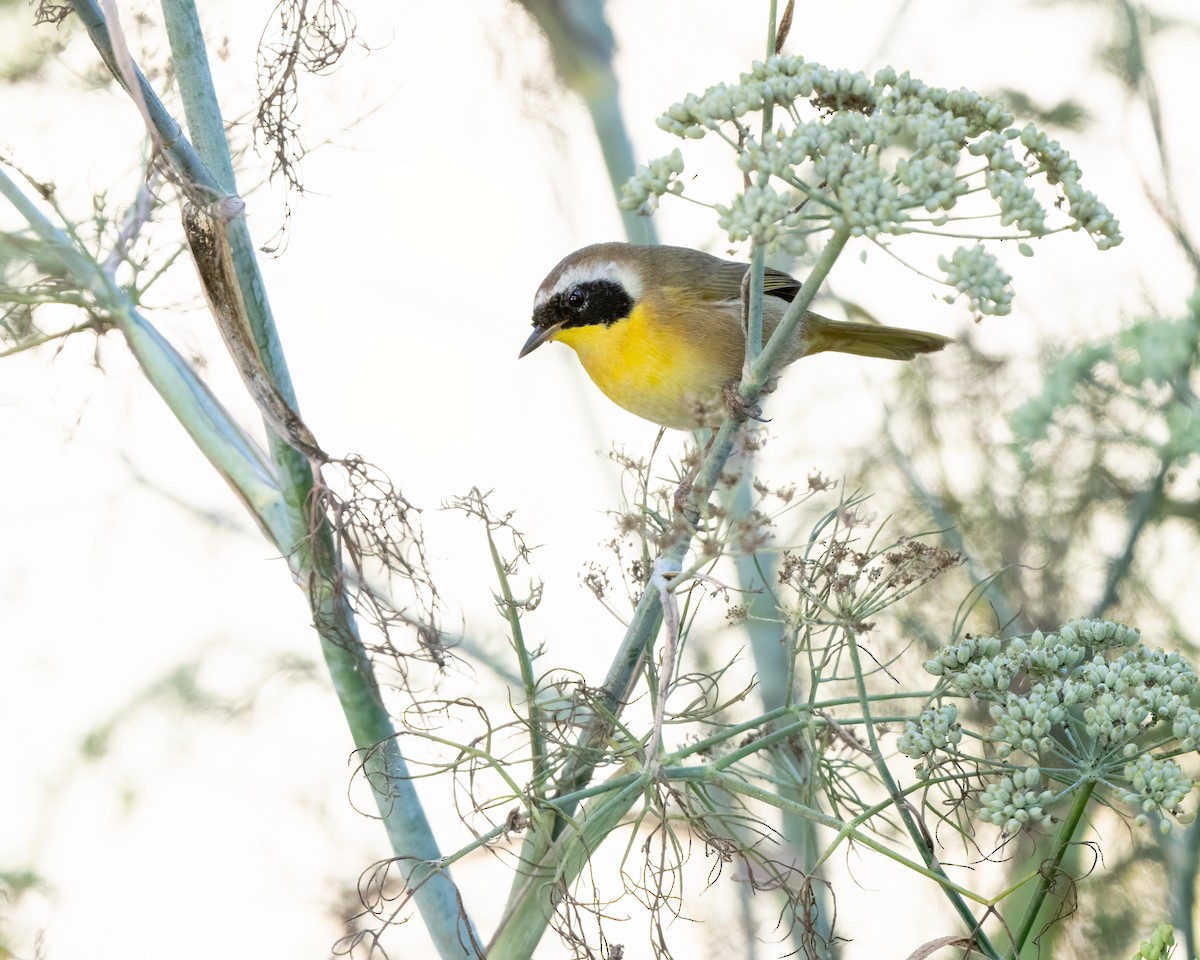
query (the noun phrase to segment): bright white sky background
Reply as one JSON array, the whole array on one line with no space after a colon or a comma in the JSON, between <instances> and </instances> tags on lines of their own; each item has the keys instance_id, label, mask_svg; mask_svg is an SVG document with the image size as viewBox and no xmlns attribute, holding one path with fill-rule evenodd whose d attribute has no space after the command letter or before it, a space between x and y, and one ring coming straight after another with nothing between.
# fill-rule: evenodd
<instances>
[{"instance_id":1,"label":"bright white sky background","mask_svg":"<svg viewBox=\"0 0 1200 960\"><path fill-rule=\"evenodd\" d=\"M382 830L348 802L350 738L323 669L302 596L223 484L139 376L115 333L97 349L89 335L0 362L0 536L0 870L35 870L46 883L0 924L20 956L112 958L321 957L340 932L332 906L387 849ZM454 621L483 646L504 652L503 624L490 607L494 581L479 527L438 507L473 486L489 490L535 545L547 596L526 629L547 647L546 664L571 665L597 682L621 633L578 580L612 530L605 511L618 505L618 469L596 453L617 440L644 454L656 429L605 402L564 347L550 345L518 363L536 285L570 249L622 235L591 126L580 103L559 95L536 32L501 0L448 4L351 3L371 54L351 53L335 75L303 81L301 116L310 153L285 253L262 264L304 415L327 451L360 453L387 470L424 514L431 554ZM1147 117L1091 59L1110 24L1089 4L849 0L836 4L800 3L788 50L831 66L872 71L888 62L939 86L1027 90L1043 105L1075 97L1100 120L1085 135L1062 135L1094 189L1123 222L1125 246L1102 254L1078 234L1051 238L1032 260L1013 257L1016 309L977 332L998 355L1030 355L1040 339L1068 342L1106 331L1151 306L1176 314L1191 291L1188 270L1145 200L1140 181L1158 182ZM77 37L38 80L0 96L0 144L83 218L96 191L123 206L132 196L144 147L138 115L114 86L89 90L76 76L97 70L92 48ZM676 145L653 121L674 99L736 75L762 53L766 2L615 0L611 6L626 117L640 160L662 155ZM847 449L870 435L892 371L887 365L828 356L804 362L770 400L774 436L762 469L771 480L802 480L813 468L840 477ZM832 287L885 321L955 334L971 322L964 308L942 305L929 283L876 254L862 264L853 250L834 271ZM1166 37L1152 56L1186 211L1197 211L1194 68L1200 38L1193 29ZM205 355L211 384L248 425L258 423L184 270L151 299L164 330L185 352ZM220 2L201 5L213 47L228 37L228 56L213 68L228 118L246 114L255 102L253 51L270 5ZM893 878L874 862L854 865L874 926L848 912L846 959L904 955L929 933L887 889ZM253 705L247 713L187 712L156 692L176 666L199 661L204 696ZM727 245L705 212L668 199L658 219L661 240L723 251ZM501 905L492 890L504 877L482 856L456 874L484 930ZM161 67L167 56L158 10L120 3L133 48ZM260 244L280 225L279 195L264 189L248 197L251 229ZM717 956L722 933L679 923L680 956ZM696 164L713 200L727 200L736 187L704 144ZM24 41L28 7L0 15L0 47L54 37L51 27ZM390 934L393 956L427 956L419 920ZM429 790L446 848L463 839L443 797ZM1200 25L1194 1L1156 0L1153 8ZM83 738L112 730L100 759L82 758ZM494 682L483 672L446 681L448 693ZM310 680L280 671L283 660L316 664ZM250 154L242 190L262 179L262 160ZM644 956L644 939L630 931L627 956ZM552 934L536 956L563 955Z\"/></svg>"}]
</instances>

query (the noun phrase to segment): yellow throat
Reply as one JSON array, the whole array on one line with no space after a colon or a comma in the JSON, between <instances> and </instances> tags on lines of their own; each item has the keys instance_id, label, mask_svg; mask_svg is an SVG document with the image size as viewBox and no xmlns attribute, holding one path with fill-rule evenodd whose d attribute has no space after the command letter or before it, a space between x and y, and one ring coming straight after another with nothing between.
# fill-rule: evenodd
<instances>
[{"instance_id":1,"label":"yellow throat","mask_svg":"<svg viewBox=\"0 0 1200 960\"><path fill-rule=\"evenodd\" d=\"M701 331L665 321L644 304L637 304L627 317L610 323L560 329L552 338L572 347L590 378L613 402L636 415L675 429L689 429L720 419L721 388L738 370L730 371L719 352L716 357L707 356L696 336ZM683 291L664 291L669 296L687 298Z\"/></svg>"}]
</instances>

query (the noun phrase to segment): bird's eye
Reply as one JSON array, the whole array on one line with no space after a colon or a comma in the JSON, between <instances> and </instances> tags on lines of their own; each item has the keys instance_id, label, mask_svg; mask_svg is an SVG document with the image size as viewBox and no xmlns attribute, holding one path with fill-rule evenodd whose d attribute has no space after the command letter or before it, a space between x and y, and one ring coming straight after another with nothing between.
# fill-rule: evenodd
<instances>
[{"instance_id":1,"label":"bird's eye","mask_svg":"<svg viewBox=\"0 0 1200 960\"><path fill-rule=\"evenodd\" d=\"M583 308L587 302L586 294L578 287L571 289L567 296L567 306L575 310L579 310Z\"/></svg>"}]
</instances>

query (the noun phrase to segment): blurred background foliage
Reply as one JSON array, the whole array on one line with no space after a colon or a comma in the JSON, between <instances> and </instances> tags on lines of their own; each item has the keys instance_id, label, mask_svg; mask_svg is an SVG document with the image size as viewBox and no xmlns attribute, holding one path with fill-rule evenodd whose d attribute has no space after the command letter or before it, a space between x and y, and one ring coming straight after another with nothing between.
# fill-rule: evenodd
<instances>
[{"instance_id":1,"label":"blurred background foliage","mask_svg":"<svg viewBox=\"0 0 1200 960\"><path fill-rule=\"evenodd\" d=\"M864 489L904 491L896 518L902 529L939 528L946 546L964 552L971 578L988 586L966 629L979 633L1051 630L1075 616L1102 617L1139 625L1153 646L1182 650L1194 664L1199 655L1193 560L1200 552L1200 403L1200 265L1194 232L1200 225L1180 208L1171 132L1183 118L1164 116L1154 81L1154 43L1172 36L1196 43L1197 23L1153 14L1143 5L1118 1L1079 4L1108 23L1107 40L1093 52L1094 63L1121 81L1128 101L1120 107L1149 118L1156 169L1146 170L1141 187L1193 271L1194 297L1158 314L1152 290L1142 316L1094 318L1097 329L1120 327L1114 333L1066 343L1055 329L1045 329L1032 366L1028 357L999 355L964 336L954 364L938 364L936 376L916 364L901 370L885 427L858 455ZM1042 937L1042 956L1124 956L1135 951L1147 904L1170 911L1184 956L1195 956L1195 888L1200 859L1200 831L1194 823L1148 843L1129 842L1114 818L1096 817L1097 833L1117 842L1102 842L1102 869L1089 850L1076 853L1075 874L1087 877L1064 909L1071 918ZM921 592L901 613L910 637L944 637L946 612L962 599L961 584L942 581ZM1015 89L994 92L1019 114L1035 115L1052 133L1110 121L1074 101L1039 107L1038 91ZM1012 863L1014 874L1031 865L1018 857Z\"/></svg>"}]
</instances>

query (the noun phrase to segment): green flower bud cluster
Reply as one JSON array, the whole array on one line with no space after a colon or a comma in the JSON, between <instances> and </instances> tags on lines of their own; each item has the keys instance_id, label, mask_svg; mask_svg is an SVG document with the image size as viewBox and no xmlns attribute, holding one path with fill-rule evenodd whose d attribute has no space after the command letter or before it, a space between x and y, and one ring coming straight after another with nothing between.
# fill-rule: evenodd
<instances>
[{"instance_id":1,"label":"green flower bud cluster","mask_svg":"<svg viewBox=\"0 0 1200 960\"><path fill-rule=\"evenodd\" d=\"M748 186L743 193L736 196L729 207L717 204L718 222L734 242L752 239L772 249L781 246L794 255L802 255L807 247L802 236L785 232L795 224L797 214L792 212L795 202L793 198L779 194L768 184Z\"/></svg>"},{"instance_id":2,"label":"green flower bud cluster","mask_svg":"<svg viewBox=\"0 0 1200 960\"><path fill-rule=\"evenodd\" d=\"M1174 931L1170 924L1161 924L1155 930L1150 940L1142 942L1138 951L1131 960L1167 960L1175 944Z\"/></svg>"},{"instance_id":3,"label":"green flower bud cluster","mask_svg":"<svg viewBox=\"0 0 1200 960\"><path fill-rule=\"evenodd\" d=\"M1073 619L1061 628L1060 635L1063 640L1071 643L1080 642L1094 648L1105 649L1136 646L1140 641L1140 630L1108 620Z\"/></svg>"},{"instance_id":4,"label":"green flower bud cluster","mask_svg":"<svg viewBox=\"0 0 1200 960\"><path fill-rule=\"evenodd\" d=\"M985 692L1002 696L1019 673L1034 676L1053 676L1063 668L1076 665L1085 657L1086 649L1082 644L1065 640L1059 635L1047 635L1035 630L1028 639L1017 637L1004 641L997 637L970 637L946 647L923 666L931 675L951 678L955 692L972 697Z\"/></svg>"},{"instance_id":5,"label":"green flower bud cluster","mask_svg":"<svg viewBox=\"0 0 1200 960\"><path fill-rule=\"evenodd\" d=\"M1072 221L1071 229L1087 231L1094 238L1098 249L1108 249L1121 243L1123 238L1118 223L1111 213L1094 195L1079 185L1081 170L1064 148L1030 123L1020 133L1021 144L1038 163L1050 184L1060 185L1068 204L1068 214Z\"/></svg>"},{"instance_id":6,"label":"green flower bud cluster","mask_svg":"<svg viewBox=\"0 0 1200 960\"><path fill-rule=\"evenodd\" d=\"M1055 800L1056 796L1052 791L1040 789L1041 776L1036 767L1015 768L1011 774L1006 774L988 783L980 797L980 816L985 821L1001 827L1004 833L1012 834L1031 824L1049 826L1053 819L1046 810L1046 806Z\"/></svg>"},{"instance_id":7,"label":"green flower bud cluster","mask_svg":"<svg viewBox=\"0 0 1200 960\"><path fill-rule=\"evenodd\" d=\"M1012 277L1001 268L995 256L980 244L970 247L958 247L949 259L939 255L938 266L946 276L946 282L961 294L966 295L973 311L987 315L1005 315L1010 312L1013 293L1011 286ZM958 297L954 294L942 298L952 304Z\"/></svg>"},{"instance_id":8,"label":"green flower bud cluster","mask_svg":"<svg viewBox=\"0 0 1200 960\"><path fill-rule=\"evenodd\" d=\"M657 121L662 130L687 140L716 135L737 151L740 170L759 175L741 196L716 208L731 240L755 239L768 246L802 250L807 236L826 228L872 238L945 225L960 199L970 194L991 195L1000 225L1013 228L1012 237L1042 236L1060 229L1085 230L1102 249L1121 242L1119 225L1100 201L1080 186L1080 168L1060 145L1032 126L1015 129L1013 116L998 103L965 89L946 91L886 67L871 78L862 73L833 69L792 56L778 56L756 63L733 84L721 83L672 105ZM960 250L949 263L965 287L951 281L981 312L1003 314L1011 297L1008 276L978 254ZM663 194L683 192L678 151L639 170L622 195L621 207L649 212ZM1055 191L1054 205L1065 208L1066 224L1048 226L1050 208L1034 193L1033 182L1040 178ZM761 136L750 121L769 105L783 123ZM806 103L817 109L815 119L801 116Z\"/></svg>"},{"instance_id":9,"label":"green flower bud cluster","mask_svg":"<svg viewBox=\"0 0 1200 960\"><path fill-rule=\"evenodd\" d=\"M1190 704L1200 682L1193 668L1178 654L1141 646L1139 630L1112 621L1075 619L1056 632L1014 638L968 637L947 646L925 664L926 671L942 680L948 694L989 702L991 725L979 734L1000 764L959 752L963 736L957 713L939 700L906 725L897 745L903 754L922 760L918 773L927 778L936 768L939 753L956 761L988 762L1000 775L982 793L984 819L1009 832L1033 821L1046 822L1049 799L1059 799L1089 781L1109 788L1116 798L1139 809L1138 823L1148 822L1150 814L1179 816L1193 783L1171 757L1200 746L1200 712ZM1048 775L1069 784L1057 795L1042 789Z\"/></svg>"},{"instance_id":10,"label":"green flower bud cluster","mask_svg":"<svg viewBox=\"0 0 1200 960\"><path fill-rule=\"evenodd\" d=\"M1059 701L1052 689L1043 684L1036 684L1024 696L1009 692L1002 704L993 704L989 711L994 723L988 738L993 744L998 758L1005 759L1018 750L1026 755L1036 757L1040 750L1052 748L1050 736L1054 727L1061 725L1066 718L1066 709Z\"/></svg>"},{"instance_id":11,"label":"green flower bud cluster","mask_svg":"<svg viewBox=\"0 0 1200 960\"><path fill-rule=\"evenodd\" d=\"M652 161L647 165L639 165L633 177L623 185L619 205L623 209L636 210L647 215L656 210L658 198L669 192L677 194L682 193L683 183L678 178L684 170L684 161L681 151L677 148L670 154Z\"/></svg>"},{"instance_id":12,"label":"green flower bud cluster","mask_svg":"<svg viewBox=\"0 0 1200 960\"><path fill-rule=\"evenodd\" d=\"M1145 753L1125 765L1124 774L1130 788L1122 793L1122 800L1141 811L1137 818L1138 825L1145 825L1149 819L1148 815L1160 811L1167 812L1178 818L1183 814L1182 803L1194 786L1193 781L1185 776L1179 765L1172 760L1158 759ZM1165 819L1159 822L1163 833L1170 832L1170 821Z\"/></svg>"},{"instance_id":13,"label":"green flower bud cluster","mask_svg":"<svg viewBox=\"0 0 1200 960\"><path fill-rule=\"evenodd\" d=\"M961 724L957 723L957 707L952 704L944 704L940 708L924 711L916 721L908 721L903 732L898 739L898 749L906 755L914 757L926 756L938 750L944 750L949 746L959 744L963 736Z\"/></svg>"}]
</instances>

